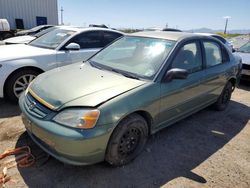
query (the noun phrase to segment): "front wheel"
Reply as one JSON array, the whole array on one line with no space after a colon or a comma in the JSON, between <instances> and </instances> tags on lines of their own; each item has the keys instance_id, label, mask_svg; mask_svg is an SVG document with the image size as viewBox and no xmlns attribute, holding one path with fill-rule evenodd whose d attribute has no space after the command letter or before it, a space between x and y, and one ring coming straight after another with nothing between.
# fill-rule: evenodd
<instances>
[{"instance_id":1,"label":"front wheel","mask_svg":"<svg viewBox=\"0 0 250 188\"><path fill-rule=\"evenodd\" d=\"M227 107L230 101L232 92L233 91L233 87L231 82L228 82L224 88L221 94L214 105L215 109L221 111L225 110Z\"/></svg>"},{"instance_id":2,"label":"front wheel","mask_svg":"<svg viewBox=\"0 0 250 188\"><path fill-rule=\"evenodd\" d=\"M107 149L105 159L109 163L114 166L119 166L124 165L128 163L134 159L143 149L148 137L148 127L147 123L143 117L137 114L132 114L120 122L116 128L115 129L110 139Z\"/></svg>"},{"instance_id":3,"label":"front wheel","mask_svg":"<svg viewBox=\"0 0 250 188\"><path fill-rule=\"evenodd\" d=\"M8 99L12 102L17 102L21 94L26 90L28 86L31 82L39 73L39 72L34 70L30 70L26 69L28 70L21 70L13 74L7 81L5 90L5 94Z\"/></svg>"}]
</instances>

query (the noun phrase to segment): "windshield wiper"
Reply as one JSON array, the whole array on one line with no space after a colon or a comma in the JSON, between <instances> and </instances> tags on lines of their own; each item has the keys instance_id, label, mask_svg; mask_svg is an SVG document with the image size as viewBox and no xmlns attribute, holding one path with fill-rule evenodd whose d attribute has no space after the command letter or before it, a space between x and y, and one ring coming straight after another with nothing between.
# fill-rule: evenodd
<instances>
[{"instance_id":1,"label":"windshield wiper","mask_svg":"<svg viewBox=\"0 0 250 188\"><path fill-rule=\"evenodd\" d=\"M92 61L89 61L90 65L98 69L103 70L103 69L117 73L129 78L140 80L141 79L137 76L133 74L129 73L116 69L109 67L104 66L102 67L103 66L98 66L96 62Z\"/></svg>"},{"instance_id":2,"label":"windshield wiper","mask_svg":"<svg viewBox=\"0 0 250 188\"><path fill-rule=\"evenodd\" d=\"M102 70L103 68L97 65L94 61L87 61L85 62L89 62L89 63L91 66L96 68Z\"/></svg>"},{"instance_id":3,"label":"windshield wiper","mask_svg":"<svg viewBox=\"0 0 250 188\"><path fill-rule=\"evenodd\" d=\"M110 70L114 72L118 73L126 77L134 79L140 80L140 78L132 74L126 72L111 68Z\"/></svg>"}]
</instances>

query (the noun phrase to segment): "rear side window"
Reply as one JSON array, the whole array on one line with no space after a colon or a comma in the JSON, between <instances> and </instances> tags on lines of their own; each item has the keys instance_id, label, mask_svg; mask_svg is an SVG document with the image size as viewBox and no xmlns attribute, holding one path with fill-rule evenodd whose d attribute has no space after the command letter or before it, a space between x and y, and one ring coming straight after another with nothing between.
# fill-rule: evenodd
<instances>
[{"instance_id":1,"label":"rear side window","mask_svg":"<svg viewBox=\"0 0 250 188\"><path fill-rule=\"evenodd\" d=\"M103 38L104 36L103 41L103 45L105 46L109 44L116 39L122 36L122 34L113 32L104 31L103 34Z\"/></svg>"},{"instance_id":2,"label":"rear side window","mask_svg":"<svg viewBox=\"0 0 250 188\"><path fill-rule=\"evenodd\" d=\"M189 73L193 73L201 70L202 68L202 60L200 48L199 44L195 42L190 43L186 44L185 44L178 52L172 64L172 68L177 68L184 69L188 70Z\"/></svg>"},{"instance_id":3,"label":"rear side window","mask_svg":"<svg viewBox=\"0 0 250 188\"><path fill-rule=\"evenodd\" d=\"M207 67L210 67L215 66L221 64L222 64L223 60L222 62L222 57L220 45L215 42L205 42L203 43L204 45L206 59L206 63Z\"/></svg>"},{"instance_id":4,"label":"rear side window","mask_svg":"<svg viewBox=\"0 0 250 188\"><path fill-rule=\"evenodd\" d=\"M99 48L103 47L102 42L102 36L100 31L93 31L89 32L85 32L80 34L76 36L72 39L71 39L69 43L75 43L79 44L81 49L95 48Z\"/></svg>"}]
</instances>

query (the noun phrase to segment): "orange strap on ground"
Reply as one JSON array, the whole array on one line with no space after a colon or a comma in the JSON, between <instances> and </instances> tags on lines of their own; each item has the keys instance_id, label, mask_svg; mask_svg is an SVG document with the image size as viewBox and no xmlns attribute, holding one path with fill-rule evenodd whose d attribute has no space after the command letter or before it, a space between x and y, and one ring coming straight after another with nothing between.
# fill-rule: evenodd
<instances>
[{"instance_id":1,"label":"orange strap on ground","mask_svg":"<svg viewBox=\"0 0 250 188\"><path fill-rule=\"evenodd\" d=\"M17 166L22 167L28 167L34 164L35 160L35 157L31 154L31 150L29 146L25 146L21 147L13 149L9 149L3 152L0 156L0 160L8 156L12 155L16 155L16 162ZM0 172L0 184L4 185L4 184L10 180L10 177L7 176L7 168L9 167L5 167L6 171L6 174ZM8 166L7 163L6 166Z\"/></svg>"},{"instance_id":2,"label":"orange strap on ground","mask_svg":"<svg viewBox=\"0 0 250 188\"><path fill-rule=\"evenodd\" d=\"M24 146L22 147L21 147L13 149L9 149L3 152L0 156L0 160L6 157L11 155L15 155L24 154L24 156L19 160L17 160L17 165L20 167L27 167L33 165L35 161L35 157L31 154L31 150L29 146Z\"/></svg>"}]
</instances>

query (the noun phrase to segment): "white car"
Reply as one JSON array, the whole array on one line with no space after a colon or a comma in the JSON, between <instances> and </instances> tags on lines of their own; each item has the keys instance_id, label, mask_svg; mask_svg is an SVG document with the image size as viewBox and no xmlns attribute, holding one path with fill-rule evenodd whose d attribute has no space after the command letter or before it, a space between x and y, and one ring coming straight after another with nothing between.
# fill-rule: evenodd
<instances>
[{"instance_id":1,"label":"white car","mask_svg":"<svg viewBox=\"0 0 250 188\"><path fill-rule=\"evenodd\" d=\"M62 26L26 44L4 45L0 46L0 98L6 97L10 100L15 102L23 91L24 91L32 80L39 74L52 69L81 61L85 61L105 46L124 34L115 30L100 28L96 28L92 27L88 28L83 28Z\"/></svg>"},{"instance_id":2,"label":"white car","mask_svg":"<svg viewBox=\"0 0 250 188\"><path fill-rule=\"evenodd\" d=\"M250 80L250 41L247 42L247 43L242 46L237 50L237 54L242 58L242 66L241 79L246 80Z\"/></svg>"},{"instance_id":3,"label":"white car","mask_svg":"<svg viewBox=\"0 0 250 188\"><path fill-rule=\"evenodd\" d=\"M41 31L33 35L29 35L19 36L13 37L3 40L3 45L6 44L4 45L17 44L27 44L31 41L42 36L43 35L54 30L55 29L59 27L55 26L52 26L54 27L51 27L47 29Z\"/></svg>"},{"instance_id":4,"label":"white car","mask_svg":"<svg viewBox=\"0 0 250 188\"><path fill-rule=\"evenodd\" d=\"M3 46L5 43L5 45L14 44L26 44L35 39L36 39L36 37L28 35L24 35L26 36L21 36L13 37L3 40L3 44L2 42Z\"/></svg>"}]
</instances>

